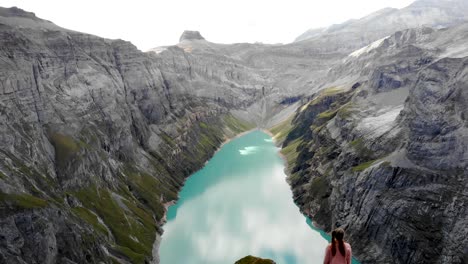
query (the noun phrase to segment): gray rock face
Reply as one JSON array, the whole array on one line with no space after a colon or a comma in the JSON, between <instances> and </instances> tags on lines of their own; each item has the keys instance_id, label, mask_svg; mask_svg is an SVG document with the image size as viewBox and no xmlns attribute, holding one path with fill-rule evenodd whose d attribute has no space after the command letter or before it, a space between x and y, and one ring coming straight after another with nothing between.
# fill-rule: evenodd
<instances>
[{"instance_id":1,"label":"gray rock face","mask_svg":"<svg viewBox=\"0 0 468 264\"><path fill-rule=\"evenodd\" d=\"M0 259L5 263L80 263L85 261L94 263L105 257L105 253L99 244L106 241L100 236L95 237L96 241L90 241L89 238L95 236L92 229L79 222L74 221L73 216L69 214L65 211L53 209L46 209L39 211L28 211L18 212L13 215L2 218L1 223L2 230Z\"/></svg>"},{"instance_id":2,"label":"gray rock face","mask_svg":"<svg viewBox=\"0 0 468 264\"><path fill-rule=\"evenodd\" d=\"M157 262L157 248L167 204L177 199L177 193L187 176L201 167L227 137L256 126L265 127L282 122L300 105L285 144L299 141L298 158L290 180L297 204L321 226L327 229L340 224L347 228L354 250L364 263L414 263L432 261L438 263L463 263L466 259L466 165L466 88L467 25L463 24L445 29L420 28L395 32L399 27L384 23L394 10L386 10L354 25L366 26L365 21L382 21L367 35L353 30L345 34L339 29L322 37L285 45L237 44L225 45L206 42L198 32L184 32L178 45L158 48L144 54L130 43L122 40L109 40L61 28L22 10L0 8L0 262L10 263L134 263ZM459 16L442 17L443 21L457 23Z\"/></svg>"},{"instance_id":3,"label":"gray rock face","mask_svg":"<svg viewBox=\"0 0 468 264\"><path fill-rule=\"evenodd\" d=\"M229 109L245 109L260 97L259 87L254 85L262 79L248 70L238 70L236 63L220 61L217 65L212 65L209 60L201 61L177 47L171 47L162 54L143 53L130 43L120 40L110 40L66 30L30 15L13 16L20 11L8 12L9 16L1 16L0 35L0 132L0 205L1 211L0 262L15 263L109 263L113 260L141 263L151 260L152 246L164 220L165 204L178 198L177 192L186 177L203 165L225 138L250 127L229 114Z\"/></svg>"},{"instance_id":4,"label":"gray rock face","mask_svg":"<svg viewBox=\"0 0 468 264\"><path fill-rule=\"evenodd\" d=\"M184 31L179 40L179 42L194 40L205 40L202 36L198 31Z\"/></svg>"},{"instance_id":5,"label":"gray rock face","mask_svg":"<svg viewBox=\"0 0 468 264\"><path fill-rule=\"evenodd\" d=\"M310 29L295 39L296 42L301 41L316 41L319 39L328 39L332 41L339 38L348 42L361 47L370 43L375 40L388 36L399 30L414 28L425 26L434 27L448 27L468 20L468 3L464 0L444 0L438 1L434 0L419 0L406 7L401 9L389 8L385 8L359 19L350 20L341 24L331 26L324 29Z\"/></svg>"},{"instance_id":6,"label":"gray rock face","mask_svg":"<svg viewBox=\"0 0 468 264\"><path fill-rule=\"evenodd\" d=\"M293 128L285 142L285 147L299 141L297 149L298 157L291 171L290 182L293 188L295 200L306 214L310 215L316 224L328 230L338 226L346 227L354 251L363 263L466 263L466 248L468 233L464 227L468 226L466 192L468 185L466 174L468 169L467 156L466 88L468 84L467 60L465 50L468 26L464 24L450 29L436 30L426 28L398 32L377 44L350 55L345 64L330 71L326 81L341 85L341 90L333 92L325 90L298 112L293 122Z\"/></svg>"}]
</instances>

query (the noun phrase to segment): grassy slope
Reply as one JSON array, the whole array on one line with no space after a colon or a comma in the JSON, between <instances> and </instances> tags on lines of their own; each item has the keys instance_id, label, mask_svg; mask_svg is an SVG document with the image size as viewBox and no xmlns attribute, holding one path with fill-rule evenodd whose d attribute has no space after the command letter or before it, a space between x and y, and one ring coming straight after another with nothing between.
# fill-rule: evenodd
<instances>
[{"instance_id":1,"label":"grassy slope","mask_svg":"<svg viewBox=\"0 0 468 264\"><path fill-rule=\"evenodd\" d=\"M200 168L213 154L225 139L256 127L252 124L238 119L230 114L220 116L198 122L188 129L189 134L187 140L194 143L187 146L176 157L169 155L173 149L177 148L180 140L169 136L163 132L159 135L164 140L160 148L164 148L161 153L149 153L150 168L140 169L130 162L124 163L122 168L116 173L113 185L94 183L87 187L63 192L53 192L47 194L37 190L32 182L28 188L32 193L0 193L0 206L14 210L39 210L50 207L57 207L64 211L69 211L71 217L76 219L94 231L87 239L91 242L99 237L110 242L110 251L117 256L128 260L132 263L144 263L152 259L152 248L157 232L161 232L160 226L165 212L163 203L177 199L177 189L181 187L181 183L176 182L177 177L182 178L189 175ZM50 133L50 140L55 149L57 166L60 170L67 171L72 165L79 164L91 153L97 153L104 163L107 159L107 155L100 155L100 147L97 143L96 135L89 131L76 138L58 133ZM39 189L48 190L56 190L56 183L41 171L24 164L12 156L14 167L10 170L20 172L26 183L31 179L42 184ZM70 198L75 199L79 202L70 206L65 201ZM95 142L91 143L83 139L92 137ZM10 177L1 172L0 178L5 179ZM154 171L157 175L152 175L146 171ZM116 261L111 256L108 261Z\"/></svg>"},{"instance_id":2,"label":"grassy slope","mask_svg":"<svg viewBox=\"0 0 468 264\"><path fill-rule=\"evenodd\" d=\"M159 227L157 223L160 222L165 212L161 197L166 201L177 200L176 190L167 186L168 182L162 182L159 178L142 171L128 164L122 173L122 177L119 182L124 183L115 190L93 186L79 191L72 194L82 202L84 207L79 207L72 209L76 216L84 220L98 232L107 234L106 228L96 220L98 215L116 239L113 248L121 257L127 258L133 263L142 263L151 258L152 245ZM240 120L231 115L226 115L213 124L200 121L194 128L196 144L187 151L181 154L181 164L187 164L187 167L199 168L214 152L224 140L227 135L232 136L254 128L252 124ZM164 166L164 157L154 161L153 165L157 171L163 175L170 174ZM162 137L168 146L173 147L178 143L164 133ZM115 196L119 197L120 201L115 200Z\"/></svg>"},{"instance_id":3,"label":"grassy slope","mask_svg":"<svg viewBox=\"0 0 468 264\"><path fill-rule=\"evenodd\" d=\"M265 259L259 258L249 255L235 262L235 264L275 264L275 262L269 259Z\"/></svg>"}]
</instances>

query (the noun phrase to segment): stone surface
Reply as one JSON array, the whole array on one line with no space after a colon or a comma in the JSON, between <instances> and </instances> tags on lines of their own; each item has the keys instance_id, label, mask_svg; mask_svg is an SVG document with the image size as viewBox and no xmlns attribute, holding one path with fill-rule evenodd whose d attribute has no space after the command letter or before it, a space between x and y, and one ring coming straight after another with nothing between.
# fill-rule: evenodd
<instances>
[{"instance_id":1,"label":"stone surface","mask_svg":"<svg viewBox=\"0 0 468 264\"><path fill-rule=\"evenodd\" d=\"M223 45L202 40L199 33L186 33L179 45L142 52L130 43L122 40L110 40L65 29L17 8L0 9L0 263L110 263L114 261L125 263L158 262L157 251L166 206L177 198L177 193L188 175L200 168L226 138L255 126L268 127L292 119L292 124L285 132L285 150L292 154L290 181L296 201L302 210L327 230L338 225L345 225L356 254L363 263L466 263L467 189L466 101L467 73L467 24L460 23L460 15L444 16L449 5L466 15L463 2L419 1L412 6L432 5L429 20L441 17L448 29L421 28L408 30L386 22L396 10L388 9L359 21L332 27L334 33L286 45L241 44ZM351 30L346 34L338 29L364 27L367 20L378 21L369 33ZM294 118L287 118L297 108Z\"/></svg>"},{"instance_id":2,"label":"stone surface","mask_svg":"<svg viewBox=\"0 0 468 264\"><path fill-rule=\"evenodd\" d=\"M354 252L363 263L466 263L467 225L467 152L466 89L468 85L467 54L449 52L448 50L464 51L468 29L467 24L448 29L436 30L425 28L400 31L387 38L375 47L357 56L350 56L344 65L331 70L327 80L333 84L353 80L339 89L326 89L315 96L297 112L283 146L285 150L297 152L291 161L289 181L293 189L295 200L304 212L310 216L316 224L327 230L340 226L346 229Z\"/></svg>"},{"instance_id":3,"label":"stone surface","mask_svg":"<svg viewBox=\"0 0 468 264\"><path fill-rule=\"evenodd\" d=\"M468 3L464 0L417 0L408 6L400 9L392 8L384 8L359 19L352 19L341 24L337 24L326 28L314 29L309 29L295 39L296 42L309 40L314 41L318 39L328 39L345 38L353 42L362 46L366 45L377 39L393 34L395 31L425 26L437 28L444 27L449 27L462 21L468 21Z\"/></svg>"},{"instance_id":4,"label":"stone surface","mask_svg":"<svg viewBox=\"0 0 468 264\"><path fill-rule=\"evenodd\" d=\"M195 31L191 31L185 30L187 31L184 31L179 40L179 42L195 40L205 40L200 33L201 32Z\"/></svg>"},{"instance_id":5,"label":"stone surface","mask_svg":"<svg viewBox=\"0 0 468 264\"><path fill-rule=\"evenodd\" d=\"M244 109L260 97L256 83L262 79L246 71L236 75L236 63L220 61L219 65L210 65L209 59L196 64L197 59L178 47L172 47L160 55L141 52L128 41L110 40L62 29L29 13L16 10L2 9L0 32L0 120L0 158L0 202L1 213L0 262L15 263L49 263L64 262L73 263L122 261L142 263L152 260L153 245L164 221L164 205L178 198L177 192L187 176L201 167L225 139L253 126L237 120L229 113L230 109ZM231 74L217 74L220 78L212 78L212 73L220 67Z\"/></svg>"}]
</instances>

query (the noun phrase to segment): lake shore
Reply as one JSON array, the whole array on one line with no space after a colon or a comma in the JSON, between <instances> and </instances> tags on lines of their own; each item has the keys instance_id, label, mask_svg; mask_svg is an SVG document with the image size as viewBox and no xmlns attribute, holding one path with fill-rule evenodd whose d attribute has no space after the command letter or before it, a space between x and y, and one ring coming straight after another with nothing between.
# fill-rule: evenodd
<instances>
[{"instance_id":1,"label":"lake shore","mask_svg":"<svg viewBox=\"0 0 468 264\"><path fill-rule=\"evenodd\" d=\"M327 244L320 235L314 232L309 232L310 228L292 199L290 187L285 181L284 158L278 160L278 147L272 139L270 132L257 128L226 139L216 152L220 157L211 159L197 177L190 176L184 187L191 191L181 191L176 207L169 210L167 215L172 215L172 210L178 210L177 217L165 224L165 234L160 247L161 261L176 263L183 262L185 257L174 253L173 248L178 248L183 240L184 250L200 263L219 263L219 258L237 258L250 254L277 260L281 263L293 264L320 261L323 257L323 249ZM208 250L213 241L220 241L219 247ZM258 244L270 250L264 251L258 250ZM231 144L226 144L240 137L245 137ZM216 221L212 223L212 215L217 215ZM305 244L317 245L311 248L304 246ZM280 243L282 249L278 250L276 243ZM284 229L288 232L274 232ZM235 245L235 251L229 248ZM216 227L212 232L212 225ZM292 253L294 259L289 258Z\"/></svg>"},{"instance_id":2,"label":"lake shore","mask_svg":"<svg viewBox=\"0 0 468 264\"><path fill-rule=\"evenodd\" d=\"M188 178L189 178L194 174L203 168L209 161L213 156L217 154L222 147L226 144L235 139L243 136L256 130L260 130L257 128L242 132L232 137L229 137L225 136L225 140L221 143L211 156L204 164L201 168L194 172L189 176L185 178L183 184L181 188L182 189L186 182ZM164 211L164 213L159 223L161 226L161 228L163 228L165 223L167 223L167 213L169 209L169 207L176 204L180 197L179 198L180 189L177 194L178 198L175 200L173 200L163 203ZM162 237L164 233L164 230L162 233L157 236L153 244L153 259L154 263L158 263L159 261L159 248Z\"/></svg>"}]
</instances>

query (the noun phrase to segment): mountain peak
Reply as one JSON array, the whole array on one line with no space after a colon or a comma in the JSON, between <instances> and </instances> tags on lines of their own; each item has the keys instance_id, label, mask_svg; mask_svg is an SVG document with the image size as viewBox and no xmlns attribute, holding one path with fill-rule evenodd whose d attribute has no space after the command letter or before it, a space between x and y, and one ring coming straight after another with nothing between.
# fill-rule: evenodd
<instances>
[{"instance_id":1,"label":"mountain peak","mask_svg":"<svg viewBox=\"0 0 468 264\"><path fill-rule=\"evenodd\" d=\"M185 40L191 41L192 40L205 40L202 35L201 35L199 31L193 31L185 30L181 36L179 40L179 42L181 42Z\"/></svg>"},{"instance_id":2,"label":"mountain peak","mask_svg":"<svg viewBox=\"0 0 468 264\"><path fill-rule=\"evenodd\" d=\"M17 7L13 7L9 8L0 7L0 24L8 25L15 28L43 29L44 30L55 30L70 31L59 27L53 23L47 20L42 19L36 16L33 12L29 12Z\"/></svg>"},{"instance_id":3,"label":"mountain peak","mask_svg":"<svg viewBox=\"0 0 468 264\"><path fill-rule=\"evenodd\" d=\"M8 8L0 7L0 16L9 17L23 17L33 19L37 19L37 18L34 13L25 11L25 10L19 8L14 6L15 7Z\"/></svg>"}]
</instances>

